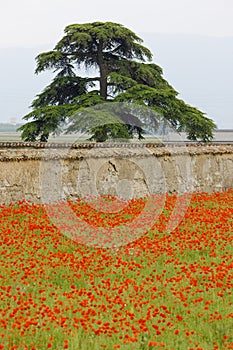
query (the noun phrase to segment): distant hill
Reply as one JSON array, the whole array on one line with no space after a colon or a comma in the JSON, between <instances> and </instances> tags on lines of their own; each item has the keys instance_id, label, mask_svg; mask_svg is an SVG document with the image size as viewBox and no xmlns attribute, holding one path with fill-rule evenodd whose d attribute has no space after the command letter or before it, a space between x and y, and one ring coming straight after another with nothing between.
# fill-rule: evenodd
<instances>
[{"instance_id":1,"label":"distant hill","mask_svg":"<svg viewBox=\"0 0 233 350\"><path fill-rule=\"evenodd\" d=\"M164 76L175 89L181 94L178 96L188 103L198 108L204 112L217 123L218 128L233 128L233 110L232 103L233 91L232 87L233 75L233 37L221 38L197 35L144 33L143 36L145 45L148 46L154 55L153 60L163 68Z\"/></svg>"},{"instance_id":2,"label":"distant hill","mask_svg":"<svg viewBox=\"0 0 233 350\"><path fill-rule=\"evenodd\" d=\"M51 80L53 75L51 72L42 73L38 76L34 74L35 66L35 57L41 52L52 49L48 47L40 47L36 48L8 48L4 49L0 48L0 75L1 79L0 90L0 122L4 122L9 123L13 118L19 123L24 115L30 112L30 106L36 94L40 93Z\"/></svg>"},{"instance_id":3,"label":"distant hill","mask_svg":"<svg viewBox=\"0 0 233 350\"><path fill-rule=\"evenodd\" d=\"M4 133L8 132L6 133L11 132L9 133L13 132L13 133L17 131L17 127L18 128L23 124L17 123L19 124L4 123L0 123L0 132L4 132Z\"/></svg>"}]
</instances>

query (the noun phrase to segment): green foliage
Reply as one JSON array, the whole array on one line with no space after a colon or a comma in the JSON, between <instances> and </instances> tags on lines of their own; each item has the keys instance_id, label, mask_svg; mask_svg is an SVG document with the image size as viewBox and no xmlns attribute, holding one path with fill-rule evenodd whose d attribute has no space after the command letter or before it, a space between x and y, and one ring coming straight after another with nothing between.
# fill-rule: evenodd
<instances>
[{"instance_id":1,"label":"green foliage","mask_svg":"<svg viewBox=\"0 0 233 350\"><path fill-rule=\"evenodd\" d=\"M42 142L46 142L50 134L58 132L59 128L64 123L66 119L73 111L73 105L62 105L60 106L50 106L38 108L34 110L26 116L24 118L27 120L32 118L33 120L21 126L18 130L23 132L21 136L24 140L33 142L38 139Z\"/></svg>"},{"instance_id":2,"label":"green foliage","mask_svg":"<svg viewBox=\"0 0 233 350\"><path fill-rule=\"evenodd\" d=\"M110 124L100 125L91 129L91 130L93 134L90 139L92 141L104 142L110 139L125 140L123 141L130 139L130 134L129 134L127 126L123 124L119 123L120 124L114 123L116 124Z\"/></svg>"},{"instance_id":3,"label":"green foliage","mask_svg":"<svg viewBox=\"0 0 233 350\"><path fill-rule=\"evenodd\" d=\"M86 79L80 77L70 76L58 76L54 78L51 84L47 86L45 90L41 94L37 95L37 97L33 102L31 106L36 109L37 108L48 106L65 104L68 103L73 103L75 98L79 95L85 94L87 91L87 84ZM92 87L91 83L90 84Z\"/></svg>"},{"instance_id":4,"label":"green foliage","mask_svg":"<svg viewBox=\"0 0 233 350\"><path fill-rule=\"evenodd\" d=\"M31 106L33 110L23 118L28 122L19 128L23 139L29 141L47 141L50 134L56 132L67 122L67 132L87 131L92 135L90 139L102 142L108 139L130 139L136 133L139 139L143 138L142 134L145 130L155 132L162 117L179 131L186 131L190 140L197 140L208 141L212 139L212 132L216 125L199 110L188 105L177 97L178 93L163 77L162 68L153 63L148 63L152 58L151 51L142 45L142 39L130 30L119 24L110 22L96 22L83 24L73 24L66 27L64 37L60 40L52 51L39 54L36 58L37 65L36 74L49 69L56 72L56 76L43 92L37 95ZM113 107L112 101L132 106L125 111L96 109L90 113L86 109L103 104L107 109L105 101ZM76 74L83 66L88 70L95 68L97 75L92 77L82 77Z\"/></svg>"}]
</instances>

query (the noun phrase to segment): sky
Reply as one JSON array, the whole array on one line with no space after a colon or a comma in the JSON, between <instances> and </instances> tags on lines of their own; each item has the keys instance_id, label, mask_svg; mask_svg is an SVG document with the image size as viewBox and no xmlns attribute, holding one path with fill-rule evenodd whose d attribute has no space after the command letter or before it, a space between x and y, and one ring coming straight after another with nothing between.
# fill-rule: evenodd
<instances>
[{"instance_id":1,"label":"sky","mask_svg":"<svg viewBox=\"0 0 233 350\"><path fill-rule=\"evenodd\" d=\"M166 79L180 92L182 98L185 98L187 103L196 103L195 96L198 94L194 91L193 98L190 91L186 91L186 85L181 82L185 79L182 66L177 65L181 72L174 74L174 59L178 54L179 47L171 47L172 38L177 39L178 37L189 38L200 39L204 38L215 39L217 43L227 40L224 45L233 45L233 0L227 0L119 0L115 1L103 0L90 0L86 1L74 0L8 0L1 3L0 22L0 58L1 70L2 82L7 90L6 94L8 105L12 104L12 112L8 109L4 116L4 108L1 108L0 122L9 118L17 113L17 103L19 107L19 113L26 113L32 100L30 92L34 93L37 88L36 94L40 92L51 79L51 75L36 80L33 73L35 56L42 51L51 50L64 34L64 29L68 24L98 21L110 21L120 23L132 30L142 38L146 37L146 46L156 53L155 60L164 70ZM2 57L7 53L16 48L28 53L28 58L32 59L32 64L28 63L28 70L25 74L25 78L21 83L22 88L18 96L16 86L19 81L13 87L9 85L10 75L14 73L13 64L19 71L21 66L17 66L17 57L9 61L8 56ZM231 92L227 91L229 109L226 113L226 121L222 115L217 121L223 128L233 128L233 112L231 115L230 104ZM156 37L157 33L160 43L156 47ZM1 107L4 106L3 96L0 101ZM9 99L12 87L12 103ZM211 107L207 105L207 112L211 111ZM229 78L228 72L226 72L225 79ZM166 53L174 57L166 57ZM225 81L221 81L221 85L225 85ZM222 67L215 67L221 71ZM229 76L233 76L232 69ZM197 104L202 105L198 100ZM208 55L207 51L203 53Z\"/></svg>"}]
</instances>

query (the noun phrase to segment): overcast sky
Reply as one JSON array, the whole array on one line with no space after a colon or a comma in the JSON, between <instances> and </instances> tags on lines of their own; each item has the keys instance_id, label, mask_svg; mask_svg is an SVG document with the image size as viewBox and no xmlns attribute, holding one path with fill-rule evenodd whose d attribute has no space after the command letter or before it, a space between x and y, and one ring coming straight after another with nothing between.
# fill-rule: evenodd
<instances>
[{"instance_id":1,"label":"overcast sky","mask_svg":"<svg viewBox=\"0 0 233 350\"><path fill-rule=\"evenodd\" d=\"M8 0L1 3L0 22L1 37L0 42L1 47L18 46L33 46L41 44L54 44L60 37L63 33L64 27L71 23L78 23L96 21L114 21L122 24L137 32L180 33L189 33L216 36L233 36L233 0L142 0L119 0L115 1L103 0L32 0Z\"/></svg>"},{"instance_id":2,"label":"overcast sky","mask_svg":"<svg viewBox=\"0 0 233 350\"><path fill-rule=\"evenodd\" d=\"M233 37L233 0L130 0L118 0L114 1L104 0L88 0L84 1L76 0L8 0L1 3L0 22L0 28L1 32L0 41L0 49L13 48L38 48L39 52L42 45L48 50L52 49L58 40L62 37L65 26L72 23L81 23L97 21L111 21L120 23L134 31L143 38L142 33L193 34L220 38L227 37ZM8 67L6 62L4 69L10 71L10 67ZM27 108L30 103L32 101L27 101ZM163 67L163 62L158 63ZM1 50L1 55L5 51Z\"/></svg>"}]
</instances>

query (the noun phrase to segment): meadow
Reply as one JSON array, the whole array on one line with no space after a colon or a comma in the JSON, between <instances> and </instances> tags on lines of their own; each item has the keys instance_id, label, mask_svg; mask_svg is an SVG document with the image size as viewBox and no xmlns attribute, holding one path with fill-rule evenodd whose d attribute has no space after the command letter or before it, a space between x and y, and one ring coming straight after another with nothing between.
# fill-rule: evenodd
<instances>
[{"instance_id":1,"label":"meadow","mask_svg":"<svg viewBox=\"0 0 233 350\"><path fill-rule=\"evenodd\" d=\"M0 349L41 350L50 349L63 350L137 349L198 350L233 349L233 190L210 194L204 193L193 194L184 217L178 226L170 234L166 230L166 225L172 212L176 199L175 195L166 195L164 207L153 226L139 238L127 244L109 248L95 248L81 244L61 233L51 220L44 206L23 201L9 205L1 205L0 210ZM143 208L144 200L133 200L117 214L97 212L79 201L67 203L78 216L95 227L117 227L133 220Z\"/></svg>"}]
</instances>

